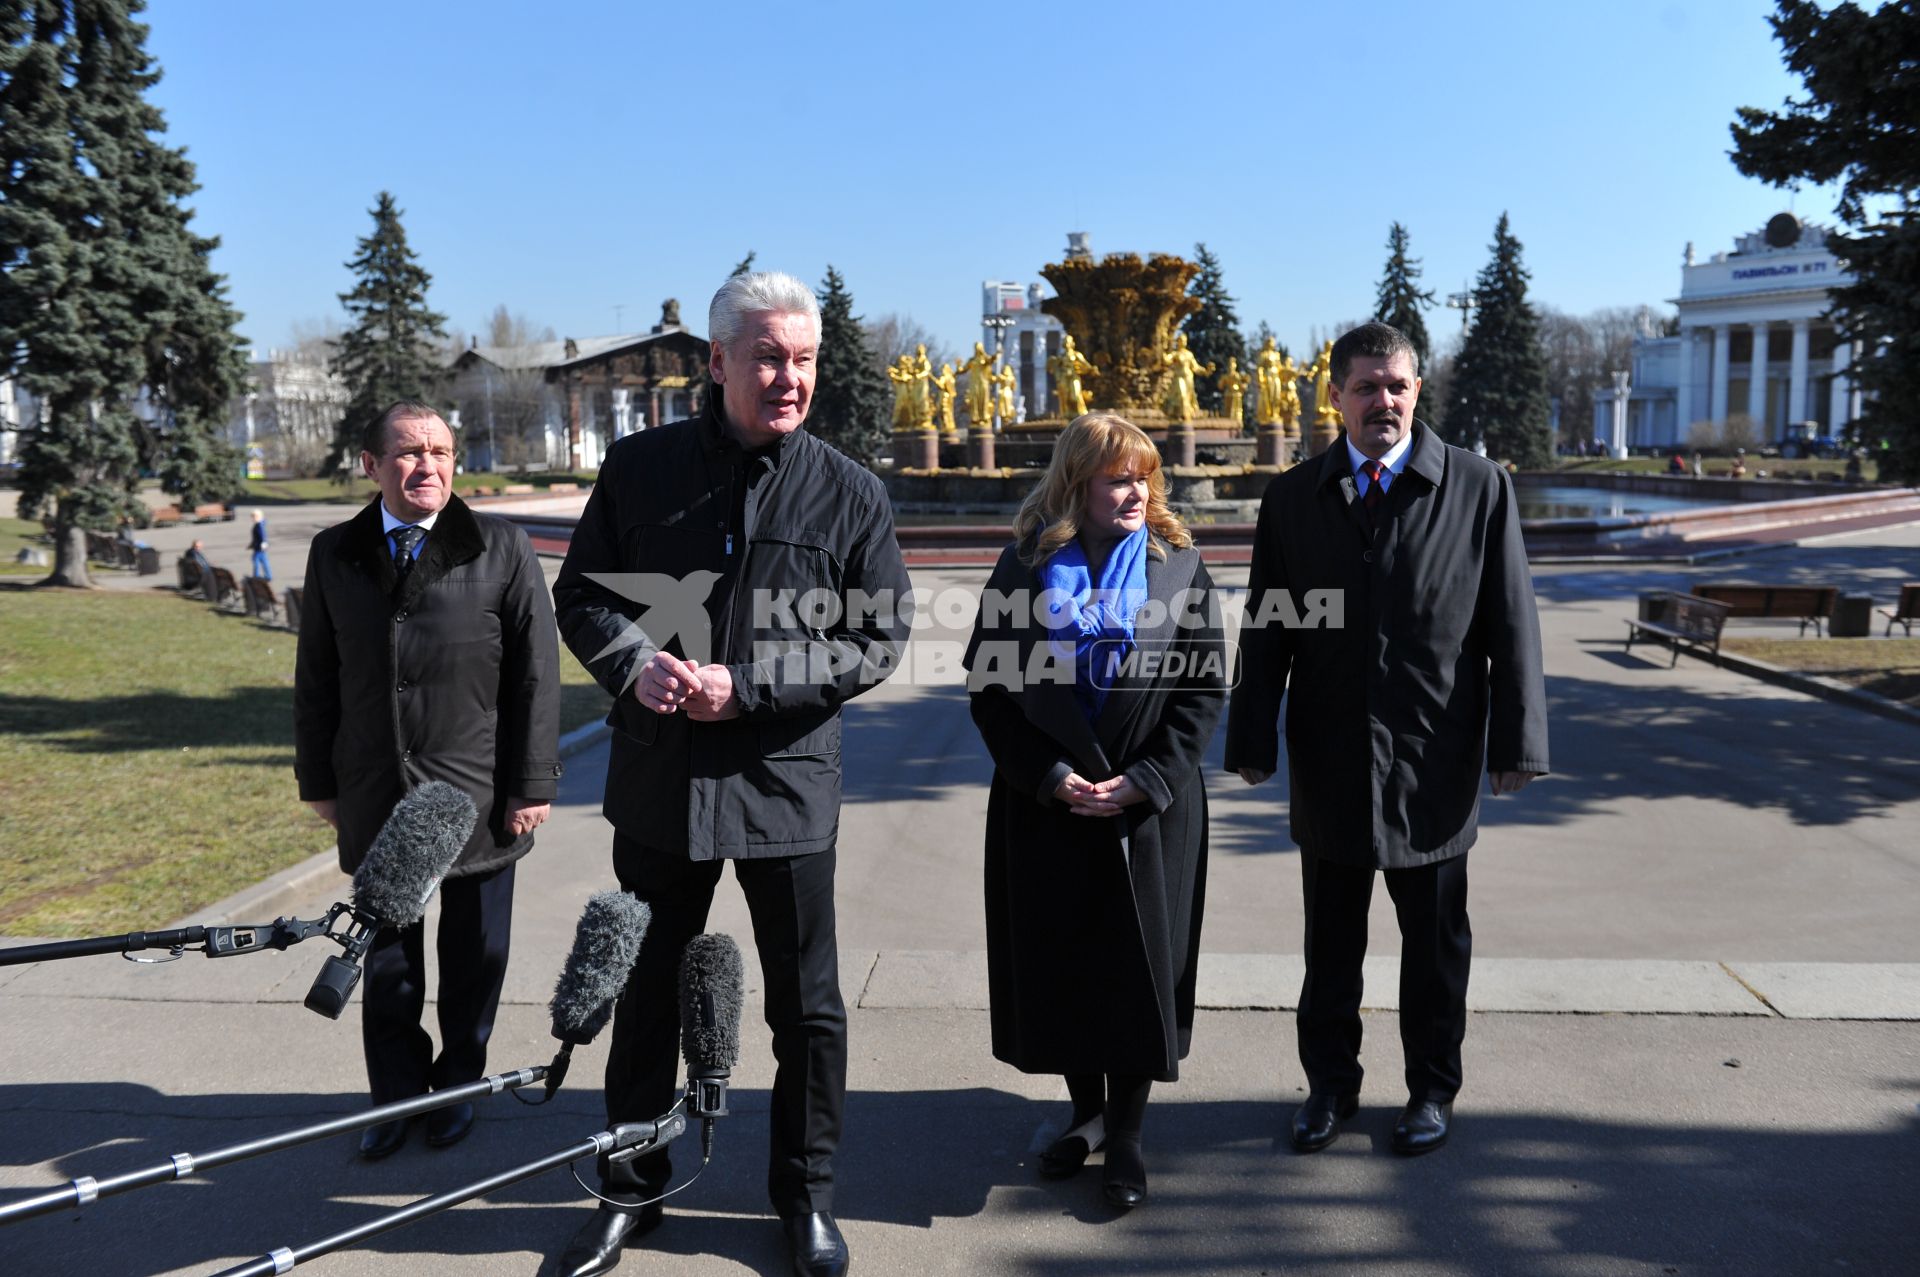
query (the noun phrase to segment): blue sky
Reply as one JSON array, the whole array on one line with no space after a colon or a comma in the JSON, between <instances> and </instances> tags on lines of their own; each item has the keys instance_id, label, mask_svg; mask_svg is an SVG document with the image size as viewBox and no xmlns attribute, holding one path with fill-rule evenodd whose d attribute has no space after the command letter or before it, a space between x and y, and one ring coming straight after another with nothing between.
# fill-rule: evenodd
<instances>
[{"instance_id":1,"label":"blue sky","mask_svg":"<svg viewBox=\"0 0 1920 1277\"><path fill-rule=\"evenodd\" d=\"M1830 221L1828 191L1780 192L1737 174L1727 156L1735 106L1776 107L1796 90L1765 20L1770 0L1622 0L1539 3L1331 3L948 6L572 3L156 0L147 14L170 136L198 164L197 229L223 238L216 260L258 346L284 345L294 324L338 317L345 267L379 189L395 192L413 245L434 278L431 303L471 332L499 302L571 337L645 328L672 295L700 331L710 293L744 252L816 283L830 262L844 274L862 314L908 313L953 345L976 336L981 279L1036 279L1073 230L1089 231L1095 251L1188 252L1202 239L1221 259L1246 328L1265 318L1290 345L1370 310L1390 221L1407 223L1428 284L1444 294L1472 280L1503 209L1523 243L1536 301L1574 312L1665 301L1677 292L1683 244L1710 254L1783 209ZM1457 333L1457 313L1434 311L1430 329Z\"/></svg>"}]
</instances>

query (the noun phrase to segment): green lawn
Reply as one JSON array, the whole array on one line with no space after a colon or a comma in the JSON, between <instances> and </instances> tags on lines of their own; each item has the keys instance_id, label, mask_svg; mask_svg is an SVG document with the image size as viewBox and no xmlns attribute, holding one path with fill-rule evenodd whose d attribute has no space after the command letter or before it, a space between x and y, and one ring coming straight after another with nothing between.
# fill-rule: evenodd
<instances>
[{"instance_id":1,"label":"green lawn","mask_svg":"<svg viewBox=\"0 0 1920 1277\"><path fill-rule=\"evenodd\" d=\"M1770 638L1736 636L1722 638L1722 650L1836 680L1920 708L1920 638Z\"/></svg>"},{"instance_id":2,"label":"green lawn","mask_svg":"<svg viewBox=\"0 0 1920 1277\"><path fill-rule=\"evenodd\" d=\"M295 636L165 593L46 591L0 584L0 934L78 936L157 928L331 846L331 833L297 800L290 733ZM563 730L603 716L609 700L563 649Z\"/></svg>"}]
</instances>

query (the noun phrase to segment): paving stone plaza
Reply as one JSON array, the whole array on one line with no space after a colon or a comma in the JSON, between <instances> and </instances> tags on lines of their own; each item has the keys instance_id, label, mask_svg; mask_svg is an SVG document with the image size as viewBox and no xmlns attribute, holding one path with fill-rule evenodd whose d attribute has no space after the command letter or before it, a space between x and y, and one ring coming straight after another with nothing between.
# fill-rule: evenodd
<instances>
[{"instance_id":1,"label":"paving stone plaza","mask_svg":"<svg viewBox=\"0 0 1920 1277\"><path fill-rule=\"evenodd\" d=\"M1369 1090L1340 1144L1313 1158L1288 1152L1285 1123L1304 1088L1289 1013L1300 982L1300 874L1275 783L1251 791L1209 761L1213 830L1199 1024L1181 1082L1157 1089L1146 1128L1155 1200L1126 1218L1112 1215L1094 1177L1045 1183L1032 1162L1067 1113L1059 1081L1016 1074L989 1055L979 877L987 768L957 682L890 683L848 709L838 905L853 1054L836 1212L864 1273L1372 1273L1723 1274L1911 1271L1920 1109L1920 734L1911 726L1658 651L1622 649L1638 592L1729 574L1728 567L1610 564L1537 567L1556 773L1517 797L1487 802L1472 865L1475 944L1465 1076L1449 1147L1412 1162L1387 1153L1387 1132L1402 1100L1393 1010L1396 930L1385 891L1376 893L1366 1007ZM0 1195L97 1176L352 1111L364 1105L357 1004L332 1023L300 1006L323 954L308 946L236 960L135 967L107 957L0 970L0 1106L8 1132ZM346 1228L376 1213L555 1151L599 1129L603 1045L585 1048L551 1107L484 1101L474 1137L442 1153L415 1142L387 1162L360 1164L346 1136L0 1230L0 1272L202 1273ZM709 923L747 948L749 1003L732 1116L719 1125L714 1161L621 1272L699 1274L784 1272L785 1249L763 1206L768 1055L744 905L729 880ZM488 1067L541 1065L553 1054L545 1007L585 896L612 884L608 828L597 812L607 748L590 730L577 737L555 815L521 870L508 994ZM541 1273L591 1203L560 1170L326 1258L313 1271L345 1275ZM1775 548L1740 570L1891 595L1920 550L1920 523ZM346 891L322 857L207 912L235 922L317 914ZM337 506L277 510L275 556L285 583ZM198 534L216 563L238 558L245 521L154 533L168 559ZM916 570L921 586L976 586L983 572Z\"/></svg>"}]
</instances>

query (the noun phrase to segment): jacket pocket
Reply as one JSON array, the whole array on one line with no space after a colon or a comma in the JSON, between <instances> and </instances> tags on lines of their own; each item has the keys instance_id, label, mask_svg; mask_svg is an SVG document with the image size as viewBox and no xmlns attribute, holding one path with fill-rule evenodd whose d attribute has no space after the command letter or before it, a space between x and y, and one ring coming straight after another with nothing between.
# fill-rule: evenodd
<instances>
[{"instance_id":1,"label":"jacket pocket","mask_svg":"<svg viewBox=\"0 0 1920 1277\"><path fill-rule=\"evenodd\" d=\"M615 701L613 707L605 721L623 736L640 745L651 746L656 741L659 730L659 715L638 704L629 694Z\"/></svg>"},{"instance_id":2,"label":"jacket pocket","mask_svg":"<svg viewBox=\"0 0 1920 1277\"><path fill-rule=\"evenodd\" d=\"M841 748L841 717L836 711L822 721L811 715L770 720L759 725L759 737L762 758L770 759L837 756Z\"/></svg>"}]
</instances>

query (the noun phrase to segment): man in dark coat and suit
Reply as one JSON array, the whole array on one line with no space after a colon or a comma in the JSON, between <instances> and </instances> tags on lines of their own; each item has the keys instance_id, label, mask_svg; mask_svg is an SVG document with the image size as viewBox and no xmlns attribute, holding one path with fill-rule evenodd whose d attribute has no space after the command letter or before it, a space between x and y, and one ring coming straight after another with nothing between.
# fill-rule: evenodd
<instances>
[{"instance_id":1,"label":"man in dark coat and suit","mask_svg":"<svg viewBox=\"0 0 1920 1277\"><path fill-rule=\"evenodd\" d=\"M1513 485L1504 468L1442 441L1413 415L1421 383L1413 350L1403 333L1377 322L1350 331L1332 346L1333 405L1345 416L1345 439L1272 481L1262 501L1240 646L1243 674L1231 702L1225 766L1258 785L1278 769L1278 713L1285 693L1291 832L1300 849L1305 908L1305 978L1297 1012L1299 1048L1310 1092L1293 1121L1292 1142L1303 1153L1325 1148L1356 1109L1360 1087L1361 973L1374 872L1383 873L1401 929L1400 1024L1409 1100L1392 1133L1396 1152L1422 1154L1446 1142L1461 1071L1471 939L1466 908L1466 853L1476 839L1481 771L1493 795L1516 792L1548 769L1546 708L1537 617Z\"/></svg>"},{"instance_id":2,"label":"man in dark coat and suit","mask_svg":"<svg viewBox=\"0 0 1920 1277\"><path fill-rule=\"evenodd\" d=\"M770 1098L769 1192L798 1274L823 1277L846 1272L849 1256L833 1213L833 1157L839 1140L846 1074L846 1016L839 988L833 889L841 787L841 705L888 676L908 635L901 611L909 587L886 493L876 476L801 428L811 404L820 333L818 304L807 285L783 273L749 273L728 280L710 305L710 396L699 417L621 438L609 450L553 591L566 643L615 700L604 812L614 829L613 864L622 886L650 906L652 919L614 1020L605 1084L609 1123L655 1119L673 1103L679 1066L675 973L687 941L701 931L727 860L751 910L777 1067ZM589 1277L617 1266L622 1248L657 1227L672 1167L666 1151L601 1167L604 1203L561 1255L562 1277Z\"/></svg>"},{"instance_id":3,"label":"man in dark coat and suit","mask_svg":"<svg viewBox=\"0 0 1920 1277\"><path fill-rule=\"evenodd\" d=\"M296 667L296 765L300 796L337 830L341 868L354 871L399 799L423 782L446 781L470 795L481 818L440 890L438 1015L442 1041L437 1059L421 1022L425 994L424 923L379 931L364 962L363 1040L373 1101L386 1103L480 1079L507 963L515 865L533 846L533 830L546 819L561 770L557 755L559 684L557 635L542 569L523 530L504 520L475 514L452 493L453 437L431 406L401 401L368 428L360 463L381 494L353 518L321 532L311 544ZM474 1120L470 1103L429 1113L426 1139L438 1148L461 1140ZM359 1149L369 1161L387 1156L405 1143L405 1120L369 1127Z\"/></svg>"}]
</instances>

